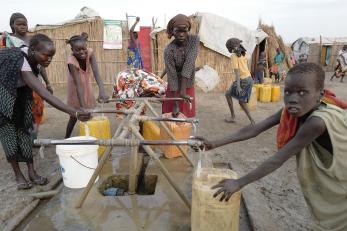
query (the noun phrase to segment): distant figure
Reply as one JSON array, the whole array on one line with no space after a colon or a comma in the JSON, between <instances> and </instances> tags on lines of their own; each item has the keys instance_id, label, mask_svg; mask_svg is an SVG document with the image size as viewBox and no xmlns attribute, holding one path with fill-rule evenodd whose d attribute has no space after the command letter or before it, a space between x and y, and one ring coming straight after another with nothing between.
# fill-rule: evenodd
<instances>
[{"instance_id":1,"label":"distant figure","mask_svg":"<svg viewBox=\"0 0 347 231\"><path fill-rule=\"evenodd\" d=\"M195 90L194 86L195 74L195 61L196 61L199 49L199 36L194 34L190 34L191 25L190 20L186 15L178 14L168 22L167 29L168 38L174 37L174 40L169 43L165 48L164 53L165 69L160 77L163 77L167 72L168 87L166 93L166 97L170 98L175 97L181 97L185 99L185 101L164 101L162 107L162 113L172 113L173 117L177 117L181 111L187 118L195 117L196 113L195 108Z\"/></svg>"},{"instance_id":2,"label":"distant figure","mask_svg":"<svg viewBox=\"0 0 347 231\"><path fill-rule=\"evenodd\" d=\"M259 56L259 59L257 63L255 75L255 82L258 84L262 84L264 82L265 72L266 64L266 60L265 53L263 52L261 52Z\"/></svg>"},{"instance_id":3,"label":"distant figure","mask_svg":"<svg viewBox=\"0 0 347 231\"><path fill-rule=\"evenodd\" d=\"M344 45L341 51L339 51L339 54L337 58L337 62L335 67L334 69L334 73L330 79L331 82L335 76L337 78L341 78L340 81L341 82L343 82L343 78L344 78L347 71L347 45Z\"/></svg>"},{"instance_id":4,"label":"distant figure","mask_svg":"<svg viewBox=\"0 0 347 231\"><path fill-rule=\"evenodd\" d=\"M275 76L275 82L278 82L283 79L283 75L284 67L283 63L284 59L284 56L280 49L281 48L276 48L276 54L274 58L274 64L272 68L272 72Z\"/></svg>"},{"instance_id":5,"label":"distant figure","mask_svg":"<svg viewBox=\"0 0 347 231\"><path fill-rule=\"evenodd\" d=\"M141 55L141 51L140 44L138 40L138 33L135 31L134 30L136 26L140 20L140 17L136 17L136 20L132 27L130 29L129 33L130 39L128 47L128 58L127 62L128 68L135 68L142 69L144 68L142 59Z\"/></svg>"},{"instance_id":6,"label":"distant figure","mask_svg":"<svg viewBox=\"0 0 347 231\"><path fill-rule=\"evenodd\" d=\"M300 54L299 56L298 63L306 63L307 62L307 58L305 54Z\"/></svg>"},{"instance_id":7,"label":"distant figure","mask_svg":"<svg viewBox=\"0 0 347 231\"><path fill-rule=\"evenodd\" d=\"M235 123L235 115L233 107L233 102L232 98L238 100L241 107L243 109L251 123L253 125L255 122L251 115L247 104L251 96L253 81L250 72L248 68L246 54L246 50L241 44L242 41L237 38L231 38L226 41L226 46L228 50L231 54L231 65L236 77L234 81L229 90L226 91L225 96L231 113L231 117L224 120L229 123Z\"/></svg>"},{"instance_id":8,"label":"distant figure","mask_svg":"<svg viewBox=\"0 0 347 231\"><path fill-rule=\"evenodd\" d=\"M93 71L93 73L95 80L99 88L99 92L98 101L102 102L107 101L109 97L106 93L104 87L103 82L100 76L99 71L93 49L87 47L87 41L88 35L84 32L80 35L76 35L71 37L66 43L70 44L72 52L68 57L67 63L68 69L67 104L72 107L76 109L90 109L94 108L96 104L94 96L93 89L91 81L91 75ZM67 125L65 138L69 138L77 121L75 117L70 116L70 118Z\"/></svg>"}]
</instances>

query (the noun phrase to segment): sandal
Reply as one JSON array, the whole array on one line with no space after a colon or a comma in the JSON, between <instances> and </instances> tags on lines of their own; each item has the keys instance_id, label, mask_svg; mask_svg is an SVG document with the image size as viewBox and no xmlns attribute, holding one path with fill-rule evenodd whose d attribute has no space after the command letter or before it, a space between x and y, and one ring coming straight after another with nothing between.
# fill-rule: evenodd
<instances>
[{"instance_id":1,"label":"sandal","mask_svg":"<svg viewBox=\"0 0 347 231\"><path fill-rule=\"evenodd\" d=\"M49 182L47 178L40 176L39 175L37 179L28 178L30 179L30 180L33 184L42 186L48 184L48 182Z\"/></svg>"},{"instance_id":2,"label":"sandal","mask_svg":"<svg viewBox=\"0 0 347 231\"><path fill-rule=\"evenodd\" d=\"M17 183L17 190L27 190L32 188L32 184L29 182L20 182L22 183Z\"/></svg>"}]
</instances>

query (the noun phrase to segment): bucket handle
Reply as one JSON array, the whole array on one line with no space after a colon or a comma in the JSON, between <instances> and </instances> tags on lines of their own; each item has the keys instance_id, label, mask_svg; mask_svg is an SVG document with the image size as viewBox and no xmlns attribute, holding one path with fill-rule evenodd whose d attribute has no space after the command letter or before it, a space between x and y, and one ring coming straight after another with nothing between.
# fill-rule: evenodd
<instances>
[{"instance_id":1,"label":"bucket handle","mask_svg":"<svg viewBox=\"0 0 347 231\"><path fill-rule=\"evenodd\" d=\"M79 164L84 167L92 170L95 170L97 168L92 168L85 165L80 162L72 156L70 155L71 158Z\"/></svg>"}]
</instances>

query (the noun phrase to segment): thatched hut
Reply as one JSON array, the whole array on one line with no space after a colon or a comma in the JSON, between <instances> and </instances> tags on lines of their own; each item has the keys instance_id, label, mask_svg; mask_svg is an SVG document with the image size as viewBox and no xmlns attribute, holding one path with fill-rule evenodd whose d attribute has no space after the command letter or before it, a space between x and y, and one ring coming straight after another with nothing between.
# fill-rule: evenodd
<instances>
[{"instance_id":1,"label":"thatched hut","mask_svg":"<svg viewBox=\"0 0 347 231\"><path fill-rule=\"evenodd\" d=\"M343 45L347 45L347 37L333 38L329 38L325 37L313 38L303 37L298 39L291 45L295 59L298 60L300 55L304 55L308 62L312 62L318 64L319 64L323 67L325 71L332 71L336 63L336 59L340 50L342 49Z\"/></svg>"},{"instance_id":2,"label":"thatched hut","mask_svg":"<svg viewBox=\"0 0 347 231\"><path fill-rule=\"evenodd\" d=\"M67 57L70 52L71 54L71 48L64 41L72 36L80 34L85 31L89 35L88 40L88 46L94 50L98 65L101 77L102 77L105 84L112 84L114 75L127 67L127 45L128 31L126 23L122 23L122 49L110 50L103 48L103 36L104 22L102 18L98 16L91 17L83 17L63 23L51 25L38 25L33 29L33 33L42 33L47 35L54 41L56 48L56 53L50 65L47 69L48 75L53 85L65 85L67 82Z\"/></svg>"},{"instance_id":3,"label":"thatched hut","mask_svg":"<svg viewBox=\"0 0 347 231\"><path fill-rule=\"evenodd\" d=\"M291 51L289 47L285 45L282 38L276 33L274 26L269 26L265 24L263 24L260 20L258 27L259 28L265 32L268 36L264 42L263 40L264 46L261 42L260 47L260 52L265 51L266 56L268 65L271 66L274 64L274 58L276 54L276 48L280 48L281 52L284 54L285 58L284 64L286 69L288 69L293 66L292 65L290 58L290 53Z\"/></svg>"},{"instance_id":4,"label":"thatched hut","mask_svg":"<svg viewBox=\"0 0 347 231\"><path fill-rule=\"evenodd\" d=\"M250 59L253 51L256 46L257 42L261 42L266 36L263 32L258 32L254 30L251 30L237 23L219 16L207 13L198 13L190 17L192 24L192 33L199 34L201 40L200 44L198 57L196 63L197 66L201 66L206 64L210 66L218 72L220 78L220 82L213 91L218 92L222 92L228 89L234 79L234 73L231 67L230 55L225 46L227 39L231 37L237 37L243 40L243 44L248 51L248 58ZM170 43L165 30L159 30L152 33L153 61L153 70L156 74L160 74L164 68L164 62L163 53L166 45Z\"/></svg>"}]
</instances>

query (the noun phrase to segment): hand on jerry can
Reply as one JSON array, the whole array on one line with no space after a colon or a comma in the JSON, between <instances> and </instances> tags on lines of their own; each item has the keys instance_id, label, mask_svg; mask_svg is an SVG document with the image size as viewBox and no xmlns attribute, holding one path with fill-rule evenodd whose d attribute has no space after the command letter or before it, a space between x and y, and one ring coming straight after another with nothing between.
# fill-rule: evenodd
<instances>
[{"instance_id":1,"label":"hand on jerry can","mask_svg":"<svg viewBox=\"0 0 347 231\"><path fill-rule=\"evenodd\" d=\"M236 179L226 179L222 180L217 184L211 187L211 189L215 189L219 188L213 196L213 197L217 197L219 194L223 193L220 199L220 201L224 201L222 200L228 201L233 194L241 189L241 186L238 180Z\"/></svg>"},{"instance_id":2,"label":"hand on jerry can","mask_svg":"<svg viewBox=\"0 0 347 231\"><path fill-rule=\"evenodd\" d=\"M76 111L75 115L77 119L83 122L90 120L92 117L91 112L88 112L83 110L80 110Z\"/></svg>"}]
</instances>

